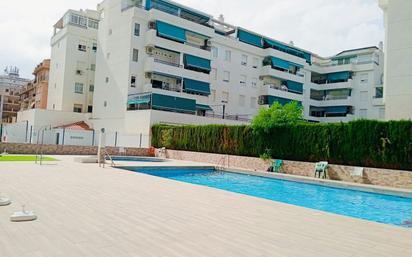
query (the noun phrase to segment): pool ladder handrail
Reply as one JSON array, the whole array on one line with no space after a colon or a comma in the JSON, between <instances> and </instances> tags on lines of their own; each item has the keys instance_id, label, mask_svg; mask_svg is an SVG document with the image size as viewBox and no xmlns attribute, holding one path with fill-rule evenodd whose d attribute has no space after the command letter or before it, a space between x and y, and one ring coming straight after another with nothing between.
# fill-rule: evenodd
<instances>
[{"instance_id":1,"label":"pool ladder handrail","mask_svg":"<svg viewBox=\"0 0 412 257\"><path fill-rule=\"evenodd\" d=\"M105 150L104 151L104 164L106 160L106 157L108 157L111 162L111 167L115 167L116 166L110 154Z\"/></svg>"},{"instance_id":2,"label":"pool ladder handrail","mask_svg":"<svg viewBox=\"0 0 412 257\"><path fill-rule=\"evenodd\" d=\"M228 156L225 156L221 158L218 162L215 168L217 169L215 170L224 170L225 168L225 163L227 158L228 160ZM228 164L227 167L229 166ZM228 161L227 163L229 163Z\"/></svg>"}]
</instances>

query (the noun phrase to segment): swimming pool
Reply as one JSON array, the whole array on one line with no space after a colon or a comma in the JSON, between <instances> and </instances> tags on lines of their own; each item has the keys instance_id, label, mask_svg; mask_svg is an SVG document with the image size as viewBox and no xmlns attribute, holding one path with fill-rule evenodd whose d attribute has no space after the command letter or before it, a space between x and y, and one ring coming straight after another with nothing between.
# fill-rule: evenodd
<instances>
[{"instance_id":1,"label":"swimming pool","mask_svg":"<svg viewBox=\"0 0 412 257\"><path fill-rule=\"evenodd\" d=\"M343 189L324 186L264 177L228 172L223 172L212 169L193 169L171 168L149 168L127 167L126 169L132 171L193 184L202 185L233 192L280 202L309 208L351 217L400 226L403 223L412 219L412 198L405 198L394 196Z\"/></svg>"}]
</instances>

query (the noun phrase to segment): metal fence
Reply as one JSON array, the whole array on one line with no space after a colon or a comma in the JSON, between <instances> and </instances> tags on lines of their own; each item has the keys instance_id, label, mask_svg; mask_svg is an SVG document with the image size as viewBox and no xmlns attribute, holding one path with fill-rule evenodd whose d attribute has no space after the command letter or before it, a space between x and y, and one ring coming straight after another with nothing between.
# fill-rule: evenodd
<instances>
[{"instance_id":1,"label":"metal fence","mask_svg":"<svg viewBox=\"0 0 412 257\"><path fill-rule=\"evenodd\" d=\"M92 130L79 130L60 128L54 128L50 126L35 127L23 122L24 123L4 124L0 124L0 142L36 144L55 145L93 146L97 146L99 142L100 131ZM113 131L109 131L105 133L105 138L106 146L121 147L147 148L150 147L150 136L147 134L130 134Z\"/></svg>"}]
</instances>

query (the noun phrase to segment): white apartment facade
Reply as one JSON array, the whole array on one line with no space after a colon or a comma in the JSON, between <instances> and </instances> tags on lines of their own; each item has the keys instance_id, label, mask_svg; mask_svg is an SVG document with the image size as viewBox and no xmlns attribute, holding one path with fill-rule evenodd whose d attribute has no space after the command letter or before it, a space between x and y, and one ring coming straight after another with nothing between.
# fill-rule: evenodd
<instances>
[{"instance_id":1,"label":"white apartment facade","mask_svg":"<svg viewBox=\"0 0 412 257\"><path fill-rule=\"evenodd\" d=\"M92 113L96 60L98 23L100 15L97 11L89 10L81 11L69 10L65 14L54 26L54 34L51 40L51 57L48 100L47 109L52 110L68 112Z\"/></svg>"},{"instance_id":2,"label":"white apartment facade","mask_svg":"<svg viewBox=\"0 0 412 257\"><path fill-rule=\"evenodd\" d=\"M379 3L384 12L385 34L385 51L386 55L385 64L385 104L387 109L386 116L386 120L412 119L412 32L412 1L408 0L379 0Z\"/></svg>"},{"instance_id":3,"label":"white apartment facade","mask_svg":"<svg viewBox=\"0 0 412 257\"><path fill-rule=\"evenodd\" d=\"M382 97L383 52L380 48L371 47L346 51L329 58L324 58L290 44L283 43L224 22L223 18L215 19L210 15L170 1L162 0L106 0L98 5L97 12L77 12L70 10L65 16L74 14L99 20L98 29L91 29L60 21L55 27L62 29L52 38L52 68L50 78L49 109L69 111L78 110L74 107L83 104L82 112L87 112L85 107L91 104L90 95L78 99L75 83L94 84L92 115L90 122L95 129L103 128L130 133L149 133L151 125L157 123L180 124L242 124L253 118L261 108L267 107L276 102L283 104L292 101L299 101L304 108L304 119L316 122L344 122L362 118L382 119L385 113ZM87 55L87 65L95 63L96 71L86 71L83 77L76 74L79 60L86 63ZM96 56L79 53L80 46L82 41L87 48L96 44Z\"/></svg>"},{"instance_id":4,"label":"white apartment facade","mask_svg":"<svg viewBox=\"0 0 412 257\"><path fill-rule=\"evenodd\" d=\"M98 127L109 123L127 130L136 128L124 119L137 120L149 110L168 112L168 116L176 123L181 123L181 114L191 114L194 121L200 116L240 120L250 120L262 106L269 106L277 101L283 103L294 100L303 104L306 120L321 122L349 121L364 118L382 120L385 112L382 97L383 52L380 48L374 47L345 51L331 58L322 58L310 52L225 23L222 19L216 20L206 14L170 1L158 0L135 1L125 0L106 0L99 5L99 11L105 15L99 23L96 80L96 91L94 97L93 116Z\"/></svg>"}]
</instances>

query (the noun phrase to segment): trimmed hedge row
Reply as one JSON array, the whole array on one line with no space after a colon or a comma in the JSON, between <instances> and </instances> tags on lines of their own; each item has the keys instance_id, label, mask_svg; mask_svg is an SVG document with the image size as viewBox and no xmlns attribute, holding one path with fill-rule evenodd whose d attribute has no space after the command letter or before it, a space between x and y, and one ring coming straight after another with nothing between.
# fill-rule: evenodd
<instances>
[{"instance_id":1,"label":"trimmed hedge row","mask_svg":"<svg viewBox=\"0 0 412 257\"><path fill-rule=\"evenodd\" d=\"M269 133L257 134L248 126L222 126L218 125L198 126L178 126L156 125L152 127L152 146L157 147L166 147L170 149L258 157L270 148L273 158L300 161L307 161L314 162L322 160L326 160L334 164L395 169L412 170L412 121L399 121L383 122L362 120L348 123L318 124L307 123L288 126L281 126L272 128Z\"/></svg>"}]
</instances>

